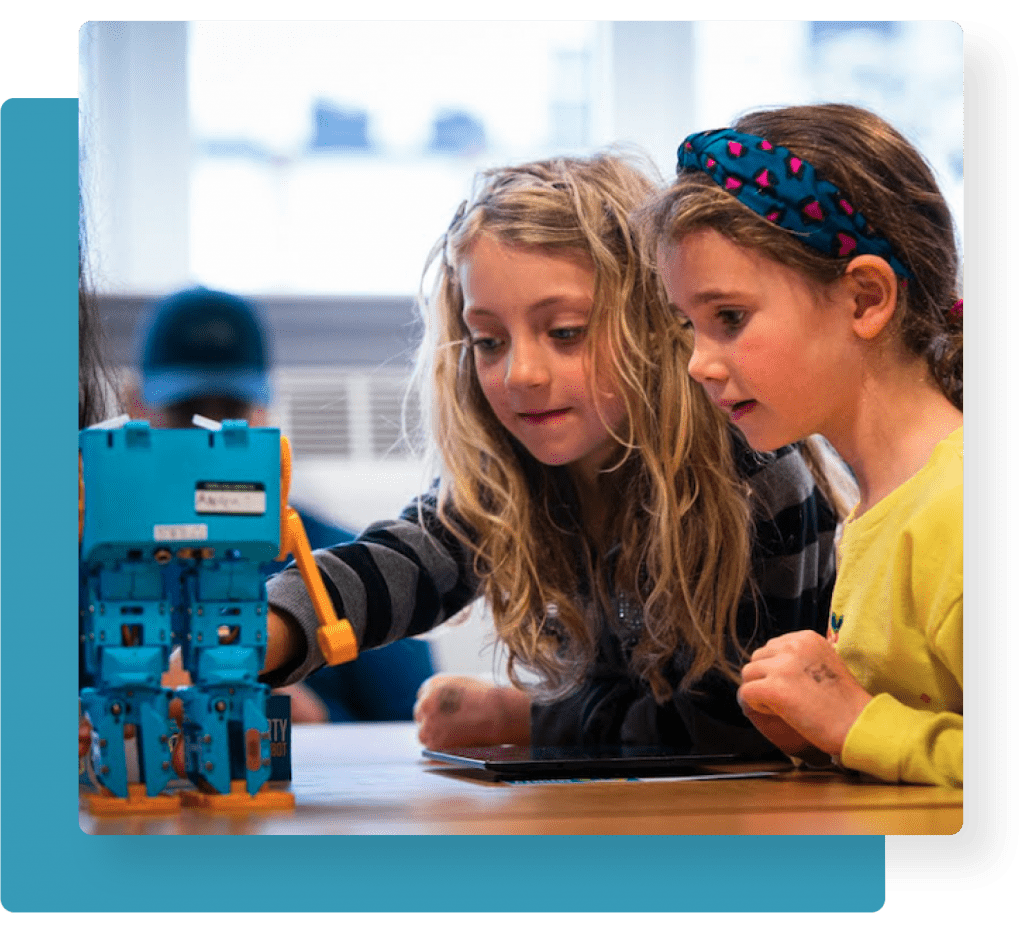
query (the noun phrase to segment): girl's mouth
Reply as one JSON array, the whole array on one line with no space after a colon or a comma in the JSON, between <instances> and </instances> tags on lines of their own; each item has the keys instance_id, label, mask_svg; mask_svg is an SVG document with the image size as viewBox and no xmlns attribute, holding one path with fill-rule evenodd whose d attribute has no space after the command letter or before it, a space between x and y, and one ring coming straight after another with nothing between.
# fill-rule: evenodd
<instances>
[{"instance_id":1,"label":"girl's mouth","mask_svg":"<svg viewBox=\"0 0 1024 938\"><path fill-rule=\"evenodd\" d=\"M748 414L756 405L756 401L751 399L738 402L732 405L729 409L729 415L731 420L735 422Z\"/></svg>"},{"instance_id":2,"label":"girl's mouth","mask_svg":"<svg viewBox=\"0 0 1024 938\"><path fill-rule=\"evenodd\" d=\"M520 413L519 417L526 422L532 425L542 425L555 420L569 412L571 408L564 408L563 409L535 412L528 412Z\"/></svg>"}]
</instances>

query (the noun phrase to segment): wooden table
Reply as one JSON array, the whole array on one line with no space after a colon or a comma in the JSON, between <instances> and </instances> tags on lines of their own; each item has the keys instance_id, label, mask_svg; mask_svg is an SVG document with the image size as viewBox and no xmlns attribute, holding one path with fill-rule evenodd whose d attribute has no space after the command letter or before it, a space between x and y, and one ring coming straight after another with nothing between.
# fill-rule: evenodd
<instances>
[{"instance_id":1,"label":"wooden table","mask_svg":"<svg viewBox=\"0 0 1024 938\"><path fill-rule=\"evenodd\" d=\"M96 818L81 810L80 823L84 832L104 834L791 834L953 834L962 827L963 792L932 787L882 784L829 772L785 771L768 777L735 779L659 779L517 784L488 781L423 759L413 723L362 724L296 725L292 730L294 811L224 815L187 807L171 818Z\"/></svg>"}]
</instances>

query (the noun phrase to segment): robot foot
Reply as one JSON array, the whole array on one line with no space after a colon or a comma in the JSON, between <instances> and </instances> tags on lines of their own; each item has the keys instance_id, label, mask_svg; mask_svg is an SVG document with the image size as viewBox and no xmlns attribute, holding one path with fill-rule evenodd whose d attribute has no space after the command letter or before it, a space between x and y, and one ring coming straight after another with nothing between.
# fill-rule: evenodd
<instances>
[{"instance_id":1,"label":"robot foot","mask_svg":"<svg viewBox=\"0 0 1024 938\"><path fill-rule=\"evenodd\" d=\"M162 816L180 813L181 805L179 796L164 793L154 796L147 796L145 783L133 783L128 785L128 798L121 798L104 789L83 794L82 798L86 807L96 817L114 817L128 815Z\"/></svg>"},{"instance_id":2,"label":"robot foot","mask_svg":"<svg viewBox=\"0 0 1024 938\"><path fill-rule=\"evenodd\" d=\"M230 793L207 792L196 790L185 790L179 794L183 805L192 808L199 808L219 813L231 813L268 810L293 810L295 805L295 799L292 792L270 787L266 784L252 796L247 792L245 779L231 780L231 789Z\"/></svg>"}]
</instances>

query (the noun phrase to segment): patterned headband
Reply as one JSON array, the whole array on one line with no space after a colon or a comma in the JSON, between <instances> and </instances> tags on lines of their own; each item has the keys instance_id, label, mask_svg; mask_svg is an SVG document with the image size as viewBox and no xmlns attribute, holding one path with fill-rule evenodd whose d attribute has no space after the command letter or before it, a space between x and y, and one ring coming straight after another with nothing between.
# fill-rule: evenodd
<instances>
[{"instance_id":1,"label":"patterned headband","mask_svg":"<svg viewBox=\"0 0 1024 938\"><path fill-rule=\"evenodd\" d=\"M828 256L842 258L865 254L878 255L885 259L900 278L913 279L910 271L897 257L888 241L870 228L864 216L857 212L833 184L819 177L813 166L797 157L784 147L774 145L763 138L727 129L690 134L679 147L677 170L698 169L710 176L718 185L760 216L796 235L807 245Z\"/></svg>"}]
</instances>

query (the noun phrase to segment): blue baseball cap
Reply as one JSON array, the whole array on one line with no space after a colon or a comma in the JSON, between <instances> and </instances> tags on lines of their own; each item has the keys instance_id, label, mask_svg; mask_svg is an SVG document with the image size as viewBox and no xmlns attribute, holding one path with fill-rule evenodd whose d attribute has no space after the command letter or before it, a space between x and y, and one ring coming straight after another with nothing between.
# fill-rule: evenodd
<instances>
[{"instance_id":1,"label":"blue baseball cap","mask_svg":"<svg viewBox=\"0 0 1024 938\"><path fill-rule=\"evenodd\" d=\"M199 396L222 396L265 406L269 405L272 397L268 337L259 313L254 305L235 295L198 287L168 295L155 305L142 331L142 397L150 405L166 405Z\"/></svg>"}]
</instances>

